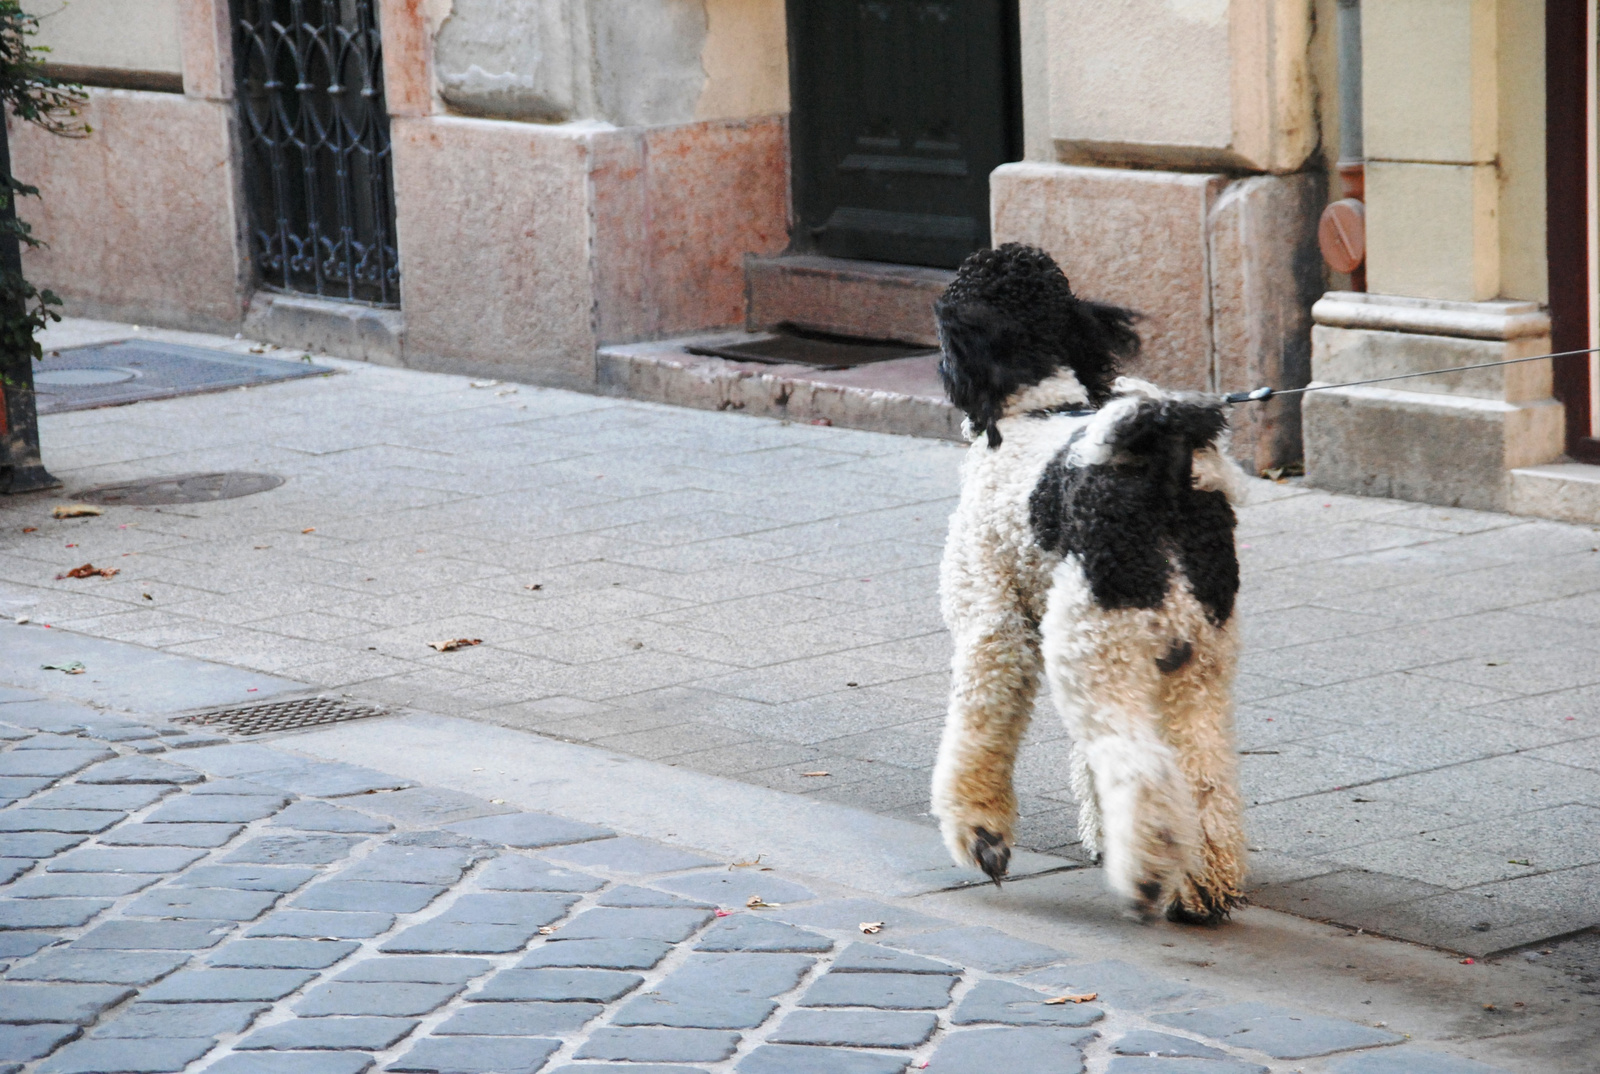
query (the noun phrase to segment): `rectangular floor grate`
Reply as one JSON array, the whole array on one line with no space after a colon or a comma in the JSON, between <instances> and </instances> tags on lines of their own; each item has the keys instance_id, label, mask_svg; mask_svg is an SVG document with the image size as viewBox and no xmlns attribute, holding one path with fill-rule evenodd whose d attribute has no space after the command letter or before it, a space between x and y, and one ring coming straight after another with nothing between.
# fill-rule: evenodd
<instances>
[{"instance_id":1,"label":"rectangular floor grate","mask_svg":"<svg viewBox=\"0 0 1600 1074\"><path fill-rule=\"evenodd\" d=\"M38 413L48 414L218 391L306 377L331 375L335 370L305 361L227 352L150 340L133 339L53 351L33 367ZM285 357L303 352L285 351Z\"/></svg>"},{"instance_id":2,"label":"rectangular floor grate","mask_svg":"<svg viewBox=\"0 0 1600 1074\"><path fill-rule=\"evenodd\" d=\"M314 697L225 708L176 718L174 723L224 727L229 733L248 736L317 726L384 715L385 710L325 697Z\"/></svg>"}]
</instances>

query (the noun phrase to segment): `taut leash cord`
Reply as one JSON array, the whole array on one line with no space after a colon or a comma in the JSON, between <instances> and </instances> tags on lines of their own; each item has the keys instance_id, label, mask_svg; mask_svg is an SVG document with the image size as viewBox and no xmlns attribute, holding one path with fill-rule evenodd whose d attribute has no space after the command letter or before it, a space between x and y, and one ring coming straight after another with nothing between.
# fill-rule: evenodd
<instances>
[{"instance_id":1,"label":"taut leash cord","mask_svg":"<svg viewBox=\"0 0 1600 1074\"><path fill-rule=\"evenodd\" d=\"M1223 396L1223 403L1232 404L1254 401L1264 401L1272 397L1297 394L1318 390L1375 384L1404 379L1483 369L1547 359L1590 354L1600 352L1598 347L1449 368L1416 372L1334 384L1317 384L1294 389L1279 390L1264 386L1253 390L1228 393Z\"/></svg>"}]
</instances>

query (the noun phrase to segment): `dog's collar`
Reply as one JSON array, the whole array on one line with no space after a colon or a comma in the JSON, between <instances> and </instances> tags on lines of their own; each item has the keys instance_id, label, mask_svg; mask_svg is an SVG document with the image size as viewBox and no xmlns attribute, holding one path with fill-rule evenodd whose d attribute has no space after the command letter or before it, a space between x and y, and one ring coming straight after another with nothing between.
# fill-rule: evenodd
<instances>
[{"instance_id":1,"label":"dog's collar","mask_svg":"<svg viewBox=\"0 0 1600 1074\"><path fill-rule=\"evenodd\" d=\"M1085 408L1075 403L1064 403L1053 406L1031 409L1025 412L1025 416L1032 418L1039 419L1056 416L1087 417L1096 414L1097 410L1093 408Z\"/></svg>"}]
</instances>

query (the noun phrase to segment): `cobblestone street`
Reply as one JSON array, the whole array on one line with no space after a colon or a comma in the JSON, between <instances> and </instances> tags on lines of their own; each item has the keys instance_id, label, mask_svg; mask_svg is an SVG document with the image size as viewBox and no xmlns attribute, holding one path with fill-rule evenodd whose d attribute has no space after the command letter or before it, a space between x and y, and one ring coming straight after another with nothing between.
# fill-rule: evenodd
<instances>
[{"instance_id":1,"label":"cobblestone street","mask_svg":"<svg viewBox=\"0 0 1600 1074\"><path fill-rule=\"evenodd\" d=\"M589 1069L758 1071L1058 1070L1191 1072L1585 1070L1595 934L1600 918L1600 613L1600 534L1586 527L1320 492L1258 480L1240 520L1245 646L1238 715L1255 884L1254 908L1214 935L1122 923L1077 853L1063 731L1044 700L1018 764L1025 847L1004 890L963 889L926 817L928 775L942 718L949 651L936 606L937 563L962 451L950 444L319 359L337 374L252 389L44 417L45 460L67 489L0 502L0 612L31 622L0 628L0 721L13 727L0 769L4 840L2 1054L41 1073L180 1070L189 1061L220 1071ZM390 707L398 715L253 745L175 729L166 718L195 708L312 691ZM238 499L55 519L51 507L101 483L215 470L284 476L282 487ZM51 330L46 347L129 337L129 326L76 321ZM248 352L251 342L144 330L138 335ZM114 577L57 578L82 563L118 568ZM1416 1050L1477 1057L1429 1067ZM1043 999L1090 992L1097 1001L1046 1006ZM482 643L440 653L430 643L459 637ZM1357 928L1443 950L1354 935Z\"/></svg>"}]
</instances>

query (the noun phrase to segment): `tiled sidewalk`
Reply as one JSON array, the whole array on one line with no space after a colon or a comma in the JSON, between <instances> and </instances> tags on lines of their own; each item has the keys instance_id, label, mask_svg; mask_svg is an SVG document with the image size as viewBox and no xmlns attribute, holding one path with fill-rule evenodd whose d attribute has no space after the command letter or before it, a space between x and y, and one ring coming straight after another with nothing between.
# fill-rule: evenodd
<instances>
[{"instance_id":1,"label":"tiled sidewalk","mask_svg":"<svg viewBox=\"0 0 1600 1074\"><path fill-rule=\"evenodd\" d=\"M0 692L0 865L7 882L0 896L0 1070L8 1074L158 1074L188 1069L230 1074L476 1074L548 1071L644 1074L893 1074L912 1069L948 1074L1074 1074L1089 1066L1113 1074L1238 1074L1309 1069L1347 1074L1492 1074L1492 1067L1407 1044L1394 1030L1219 995L1200 974L1167 979L1114 959L1087 957L838 891L819 891L752 863L729 863L589 825L257 744L241 744L9 689Z\"/></svg>"},{"instance_id":2,"label":"tiled sidewalk","mask_svg":"<svg viewBox=\"0 0 1600 1074\"><path fill-rule=\"evenodd\" d=\"M102 519L53 520L54 494L0 501L0 610L81 632L292 677L342 692L581 742L926 824L928 781L947 691L948 643L936 609L936 567L963 450L955 445L330 361L337 377L45 418L45 458L73 492L97 483L189 471L264 470L288 478L282 488L237 500L163 508L110 508ZM1600 533L1585 527L1319 492L1257 481L1241 517L1243 658L1238 717L1258 902L1479 956L1600 924ZM1018 764L1022 844L1062 856L1077 853L1063 730L1044 701ZM129 336L131 327L75 321L51 330L47 347ZM57 579L84 561L121 568L115 578ZM140 332L242 351L250 341ZM428 641L481 637L480 646L439 654Z\"/></svg>"}]
</instances>

